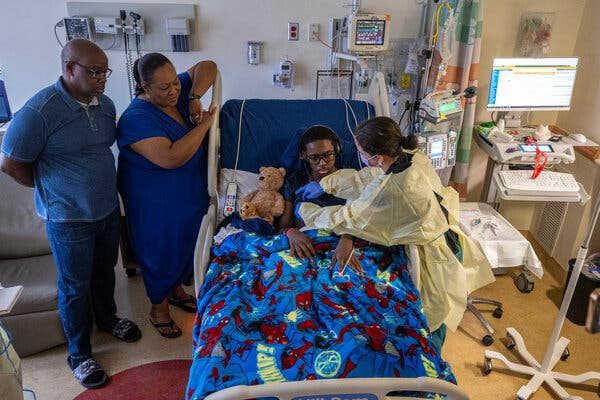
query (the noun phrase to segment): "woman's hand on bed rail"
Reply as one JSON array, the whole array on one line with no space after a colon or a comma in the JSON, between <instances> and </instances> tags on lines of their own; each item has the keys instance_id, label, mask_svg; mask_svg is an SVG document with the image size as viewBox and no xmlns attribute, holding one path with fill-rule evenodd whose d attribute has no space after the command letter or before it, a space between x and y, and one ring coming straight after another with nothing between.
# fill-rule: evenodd
<instances>
[{"instance_id":1,"label":"woman's hand on bed rail","mask_svg":"<svg viewBox=\"0 0 600 400\"><path fill-rule=\"evenodd\" d=\"M211 126L216 113L216 105L211 104L208 110L204 110L201 103L199 99L190 102L190 119L192 123L199 126L201 125Z\"/></svg>"},{"instance_id":2,"label":"woman's hand on bed rail","mask_svg":"<svg viewBox=\"0 0 600 400\"><path fill-rule=\"evenodd\" d=\"M308 258L312 262L316 254L313 246L311 241L306 234L295 228L290 229L286 230L286 235L288 239L290 246L290 253L293 257L302 258L300 259Z\"/></svg>"},{"instance_id":3,"label":"woman's hand on bed rail","mask_svg":"<svg viewBox=\"0 0 600 400\"><path fill-rule=\"evenodd\" d=\"M358 259L354 256L354 252L353 237L349 235L342 235L335 249L334 253L332 257L331 265L333 266L338 265L338 270L337 272L341 274L343 272L343 268L347 265L357 273L357 274L362 275L364 271L363 270Z\"/></svg>"}]
</instances>

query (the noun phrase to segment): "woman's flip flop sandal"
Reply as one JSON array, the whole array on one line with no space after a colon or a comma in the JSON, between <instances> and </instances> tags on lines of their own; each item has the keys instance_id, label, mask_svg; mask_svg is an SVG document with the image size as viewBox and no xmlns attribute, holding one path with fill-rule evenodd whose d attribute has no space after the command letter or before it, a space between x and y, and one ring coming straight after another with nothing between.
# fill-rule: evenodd
<instances>
[{"instance_id":1,"label":"woman's flip flop sandal","mask_svg":"<svg viewBox=\"0 0 600 400\"><path fill-rule=\"evenodd\" d=\"M175 299L169 298L168 303L190 313L197 313L197 308L196 299L192 295L188 295L181 299Z\"/></svg>"},{"instance_id":2,"label":"woman's flip flop sandal","mask_svg":"<svg viewBox=\"0 0 600 400\"><path fill-rule=\"evenodd\" d=\"M157 329L158 333L162 336L169 339L174 338L181 336L182 332L179 328L175 328L175 323L173 319L170 319L170 321L165 323L156 323L150 319L149 320L153 326ZM161 331L161 328L170 328L170 332L165 332Z\"/></svg>"}]
</instances>

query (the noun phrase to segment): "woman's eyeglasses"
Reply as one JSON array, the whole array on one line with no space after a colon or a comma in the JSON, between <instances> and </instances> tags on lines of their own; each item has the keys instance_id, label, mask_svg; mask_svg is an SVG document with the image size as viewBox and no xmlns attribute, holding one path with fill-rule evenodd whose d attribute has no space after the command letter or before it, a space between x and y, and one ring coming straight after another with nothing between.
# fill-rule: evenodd
<instances>
[{"instance_id":1,"label":"woman's eyeglasses","mask_svg":"<svg viewBox=\"0 0 600 400\"><path fill-rule=\"evenodd\" d=\"M335 157L335 152L331 151L332 152L327 152L322 154L308 155L305 156L306 160L312 164L319 164L322 159L324 162L328 162L332 161Z\"/></svg>"},{"instance_id":2,"label":"woman's eyeglasses","mask_svg":"<svg viewBox=\"0 0 600 400\"><path fill-rule=\"evenodd\" d=\"M109 67L105 70L96 70L84 65L74 61L70 61L70 62L83 68L90 74L92 78L96 79L100 79L104 76L107 80L108 79L112 73L112 71Z\"/></svg>"}]
</instances>

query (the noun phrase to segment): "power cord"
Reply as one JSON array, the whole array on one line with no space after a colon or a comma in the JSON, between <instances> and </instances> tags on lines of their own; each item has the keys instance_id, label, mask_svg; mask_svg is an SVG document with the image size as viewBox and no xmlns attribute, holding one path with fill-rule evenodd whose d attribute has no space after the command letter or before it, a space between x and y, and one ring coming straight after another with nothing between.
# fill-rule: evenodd
<instances>
[{"instance_id":1,"label":"power cord","mask_svg":"<svg viewBox=\"0 0 600 400\"><path fill-rule=\"evenodd\" d=\"M54 31L55 37L61 48L65 46L64 45L59 38L57 31L57 28L60 27L64 27L64 20L61 20L57 22L54 27Z\"/></svg>"}]
</instances>

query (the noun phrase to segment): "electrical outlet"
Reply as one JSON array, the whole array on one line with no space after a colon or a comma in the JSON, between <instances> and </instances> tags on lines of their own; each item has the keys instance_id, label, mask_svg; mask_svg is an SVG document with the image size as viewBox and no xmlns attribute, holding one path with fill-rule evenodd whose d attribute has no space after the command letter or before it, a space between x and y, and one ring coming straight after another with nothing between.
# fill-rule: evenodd
<instances>
[{"instance_id":1,"label":"electrical outlet","mask_svg":"<svg viewBox=\"0 0 600 400\"><path fill-rule=\"evenodd\" d=\"M291 41L298 41L299 39L299 23L295 22L288 22L288 40Z\"/></svg>"},{"instance_id":2,"label":"electrical outlet","mask_svg":"<svg viewBox=\"0 0 600 400\"><path fill-rule=\"evenodd\" d=\"M319 24L315 23L313 24L309 24L309 34L308 32L309 41L318 41L319 39Z\"/></svg>"}]
</instances>

